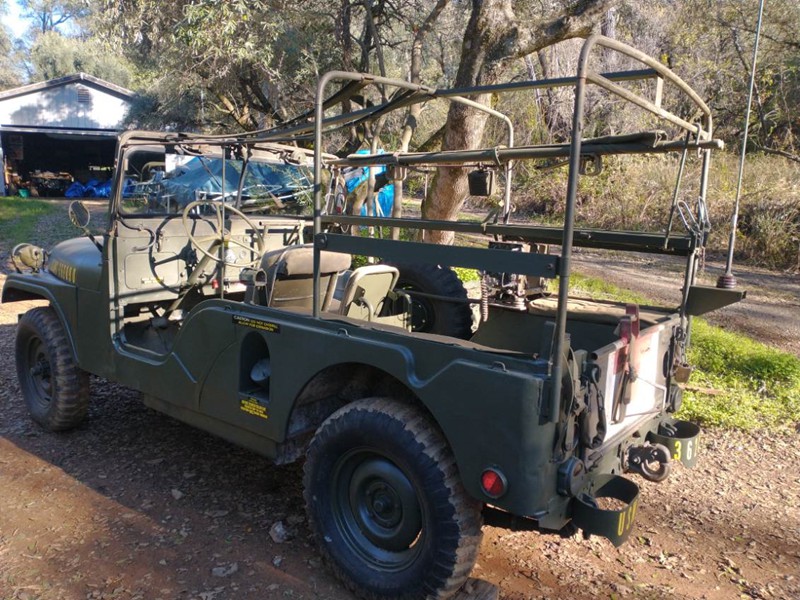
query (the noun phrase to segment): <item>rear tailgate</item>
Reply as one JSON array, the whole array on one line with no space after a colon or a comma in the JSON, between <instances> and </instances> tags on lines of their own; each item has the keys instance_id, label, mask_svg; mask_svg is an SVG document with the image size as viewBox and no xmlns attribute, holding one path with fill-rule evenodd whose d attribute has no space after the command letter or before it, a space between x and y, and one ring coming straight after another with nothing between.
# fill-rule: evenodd
<instances>
[{"instance_id":1,"label":"rear tailgate","mask_svg":"<svg viewBox=\"0 0 800 600\"><path fill-rule=\"evenodd\" d=\"M637 307L629 307L627 316L622 318L618 329L619 339L595 351L596 363L602 368L598 385L604 396L607 431L602 448L615 444L621 438L661 412L667 399L666 380L669 368L669 350L674 327L680 323L677 313L667 320L663 320L640 330Z\"/></svg>"}]
</instances>

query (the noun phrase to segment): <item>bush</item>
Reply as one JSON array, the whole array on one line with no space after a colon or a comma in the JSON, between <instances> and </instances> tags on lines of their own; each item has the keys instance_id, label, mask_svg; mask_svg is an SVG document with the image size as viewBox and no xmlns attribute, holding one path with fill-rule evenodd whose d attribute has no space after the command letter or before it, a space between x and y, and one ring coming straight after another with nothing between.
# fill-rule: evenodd
<instances>
[{"instance_id":1,"label":"bush","mask_svg":"<svg viewBox=\"0 0 800 600\"><path fill-rule=\"evenodd\" d=\"M746 163L740 209L740 219L737 237L737 258L751 264L774 269L800 269L800 165L776 156L750 154ZM603 171L596 177L581 177L576 219L579 226L626 230L663 232L667 222L677 170L677 155L636 155L627 157L605 157ZM534 169L527 163L518 163L515 179L515 203L520 214L545 223L561 223L566 193L566 168L542 171ZM708 202L712 229L708 244L709 253L723 255L727 251L738 173L738 156L727 151L714 154L709 181ZM700 161L690 154L679 199L694 207L698 193ZM676 214L672 230L681 234L685 228Z\"/></svg>"}]
</instances>

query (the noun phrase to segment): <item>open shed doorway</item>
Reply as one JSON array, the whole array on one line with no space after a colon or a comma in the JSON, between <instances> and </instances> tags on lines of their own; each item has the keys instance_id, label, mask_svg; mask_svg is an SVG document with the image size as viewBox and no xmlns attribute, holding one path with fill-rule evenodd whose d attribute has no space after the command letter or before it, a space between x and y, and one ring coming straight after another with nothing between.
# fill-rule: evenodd
<instances>
[{"instance_id":1,"label":"open shed doorway","mask_svg":"<svg viewBox=\"0 0 800 600\"><path fill-rule=\"evenodd\" d=\"M56 132L9 130L4 128L0 133L0 140L3 152L7 194L37 197L62 197L75 180L85 185L91 182L101 183L111 178L115 155L116 135L73 132Z\"/></svg>"}]
</instances>

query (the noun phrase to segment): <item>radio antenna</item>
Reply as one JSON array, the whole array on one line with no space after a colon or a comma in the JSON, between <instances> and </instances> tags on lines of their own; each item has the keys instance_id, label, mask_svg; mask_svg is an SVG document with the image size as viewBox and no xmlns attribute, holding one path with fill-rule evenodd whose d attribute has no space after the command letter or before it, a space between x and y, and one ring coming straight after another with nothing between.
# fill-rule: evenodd
<instances>
[{"instance_id":1,"label":"radio antenna","mask_svg":"<svg viewBox=\"0 0 800 600\"><path fill-rule=\"evenodd\" d=\"M739 208L745 160L752 100L753 94L759 44L765 0L760 0L758 17L750 77L748 98L742 142L735 201L733 213L725 273L719 277L716 284L718 288L732 289L736 287L737 283L736 279L732 272L732 267L739 212Z\"/></svg>"}]
</instances>

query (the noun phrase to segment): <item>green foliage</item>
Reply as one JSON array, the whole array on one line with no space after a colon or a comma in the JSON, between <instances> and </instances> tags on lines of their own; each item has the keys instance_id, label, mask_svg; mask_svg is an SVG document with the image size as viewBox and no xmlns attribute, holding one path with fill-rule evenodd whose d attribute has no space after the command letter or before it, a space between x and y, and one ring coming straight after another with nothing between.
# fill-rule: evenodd
<instances>
[{"instance_id":1,"label":"green foliage","mask_svg":"<svg viewBox=\"0 0 800 600\"><path fill-rule=\"evenodd\" d=\"M570 276L570 293L577 295L584 295L599 299L612 300L622 302L641 304L650 304L643 296L630 291L622 289L604 280L584 276L578 273L573 272Z\"/></svg>"},{"instance_id":2,"label":"green foliage","mask_svg":"<svg viewBox=\"0 0 800 600\"><path fill-rule=\"evenodd\" d=\"M464 283L475 281L479 281L480 277L477 270L468 268L458 267L453 267L453 270L461 281Z\"/></svg>"},{"instance_id":3,"label":"green foliage","mask_svg":"<svg viewBox=\"0 0 800 600\"><path fill-rule=\"evenodd\" d=\"M18 70L14 62L13 46L10 33L4 23L0 27L0 91L2 91L19 85L20 81ZM0 10L0 17L4 12ZM3 5L0 5L1 10Z\"/></svg>"},{"instance_id":4,"label":"green foliage","mask_svg":"<svg viewBox=\"0 0 800 600\"><path fill-rule=\"evenodd\" d=\"M79 72L83 72L125 87L130 84L132 67L127 62L108 50L100 40L91 38L87 40L76 38L66 37L55 31L49 31L38 36L30 51L30 60L33 70L33 79L43 81Z\"/></svg>"},{"instance_id":5,"label":"green foliage","mask_svg":"<svg viewBox=\"0 0 800 600\"><path fill-rule=\"evenodd\" d=\"M769 347L759 342L729 331L710 325L702 319L696 319L692 326L692 349L690 355L691 362L700 369L709 373L720 375L724 374L753 383L757 387L769 386L775 389L766 391L776 392L779 387L800 386L800 359L794 356Z\"/></svg>"},{"instance_id":6,"label":"green foliage","mask_svg":"<svg viewBox=\"0 0 800 600\"><path fill-rule=\"evenodd\" d=\"M250 130L267 127L310 106L316 78L320 73L341 65L336 60L341 53L335 46L334 21L320 15L329 9L318 2L287 1L278 6L268 1L181 0L167 4L153 0L134 3L121 3L95 14L93 28L112 40L128 40L119 49L140 68L146 92L144 99L131 113L131 125L163 128L219 130Z\"/></svg>"},{"instance_id":7,"label":"green foliage","mask_svg":"<svg viewBox=\"0 0 800 600\"><path fill-rule=\"evenodd\" d=\"M739 146L748 90L758 3L743 3L739 0L719 0L714 2L686 2L674 13L667 27L667 34L672 42L669 54L670 65L695 86L702 96L711 100L717 134ZM800 154L798 143L800 127L796 117L796 107L800 97L800 79L796 41L800 33L800 5L794 0L773 0L766 3L756 76L756 92L750 126L750 144L789 152L797 158Z\"/></svg>"},{"instance_id":8,"label":"green foliage","mask_svg":"<svg viewBox=\"0 0 800 600\"><path fill-rule=\"evenodd\" d=\"M744 430L767 429L775 431L793 431L800 419L800 389L796 387L773 394L768 394L735 377L711 374L699 371L693 374L690 385L696 388L708 389L707 393L689 390L684 393L684 401L678 417L709 426Z\"/></svg>"},{"instance_id":9,"label":"green foliage","mask_svg":"<svg viewBox=\"0 0 800 600\"><path fill-rule=\"evenodd\" d=\"M690 387L685 396L681 416L716 426L733 427L746 430L765 427L775 429L791 428L800 421L800 359L743 336L710 325L698 318L693 324L689 361L697 367L690 381Z\"/></svg>"},{"instance_id":10,"label":"green foliage","mask_svg":"<svg viewBox=\"0 0 800 600\"><path fill-rule=\"evenodd\" d=\"M736 250L738 260L773 269L800 269L800 165L784 158L758 153L749 153L745 167ZM576 222L579 226L610 229L665 232L676 174L678 156L643 156L606 158L603 171L598 177L582 177L579 192ZM549 171L526 170L526 165L518 164L514 197L519 213L530 220L561 225L566 195L566 173L564 169ZM707 247L711 254L723 255L727 250L738 172L738 156L728 152L716 152L713 158L709 181L708 204L711 222L711 232ZM698 192L700 162L697 157L690 157L679 199L693 206ZM675 218L672 231L682 234L685 230L680 218Z\"/></svg>"},{"instance_id":11,"label":"green foliage","mask_svg":"<svg viewBox=\"0 0 800 600\"><path fill-rule=\"evenodd\" d=\"M38 33L44 33L56 31L58 27L72 20L84 17L90 12L90 4L85 0L19 0L19 4L23 14L32 22L31 31L34 36Z\"/></svg>"}]
</instances>

